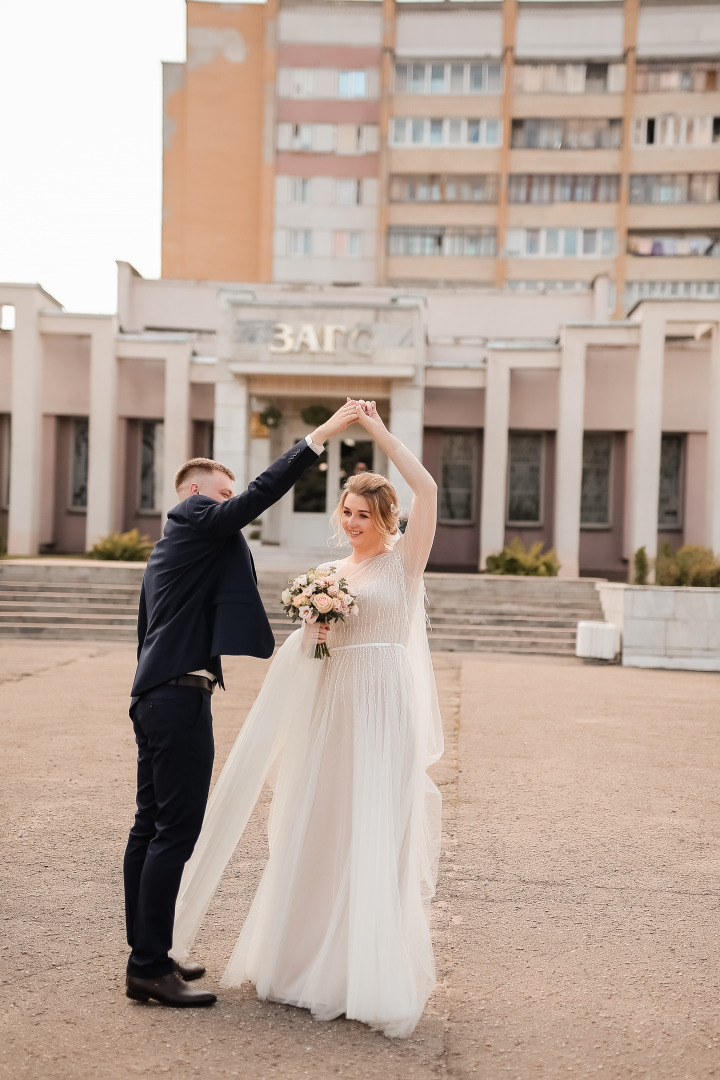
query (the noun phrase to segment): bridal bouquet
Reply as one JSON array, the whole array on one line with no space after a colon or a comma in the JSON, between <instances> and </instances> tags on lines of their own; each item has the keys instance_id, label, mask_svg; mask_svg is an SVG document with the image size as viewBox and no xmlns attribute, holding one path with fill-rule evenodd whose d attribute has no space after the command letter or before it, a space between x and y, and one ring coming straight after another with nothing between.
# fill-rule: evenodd
<instances>
[{"instance_id":1,"label":"bridal bouquet","mask_svg":"<svg viewBox=\"0 0 720 1080\"><path fill-rule=\"evenodd\" d=\"M295 579L288 582L288 586L281 595L281 601L287 615L293 622L300 620L306 623L328 623L338 620L343 620L352 612L357 615L358 609L355 595L350 592L346 579L339 576L334 567L327 572L320 572L313 568ZM316 644L314 656L321 659L330 655L326 643Z\"/></svg>"}]
</instances>

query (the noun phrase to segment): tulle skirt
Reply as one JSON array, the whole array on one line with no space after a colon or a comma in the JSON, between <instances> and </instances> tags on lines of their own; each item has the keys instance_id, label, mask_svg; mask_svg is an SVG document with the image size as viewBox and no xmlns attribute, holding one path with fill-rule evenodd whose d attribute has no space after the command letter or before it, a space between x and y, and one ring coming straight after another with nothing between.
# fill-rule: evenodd
<instances>
[{"instance_id":1,"label":"tulle skirt","mask_svg":"<svg viewBox=\"0 0 720 1080\"><path fill-rule=\"evenodd\" d=\"M260 997L309 1008L317 1019L329 1019L344 1014L395 1037L412 1033L435 982L427 905L433 891L440 826L440 795L425 773L426 747L418 736L407 650L400 644L365 644L333 649L320 674L313 701L297 708L295 719L286 732L270 817L268 863L221 985L236 986L248 979L254 983ZM271 701L273 687L266 684L263 691ZM268 683L281 673L270 669ZM292 687L275 687L292 696Z\"/></svg>"}]
</instances>

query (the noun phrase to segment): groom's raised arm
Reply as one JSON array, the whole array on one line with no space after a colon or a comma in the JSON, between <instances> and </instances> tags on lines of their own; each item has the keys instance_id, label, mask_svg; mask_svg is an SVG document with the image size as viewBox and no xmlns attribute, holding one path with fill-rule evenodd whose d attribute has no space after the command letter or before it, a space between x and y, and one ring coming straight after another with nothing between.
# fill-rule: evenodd
<instances>
[{"instance_id":1,"label":"groom's raised arm","mask_svg":"<svg viewBox=\"0 0 720 1080\"><path fill-rule=\"evenodd\" d=\"M190 496L177 508L191 525L201 531L211 532L219 538L225 538L245 527L288 492L305 470L316 461L318 456L325 448L320 444L315 444L310 435L291 448L248 485L244 492L224 502L217 502L205 496L199 495Z\"/></svg>"}]
</instances>

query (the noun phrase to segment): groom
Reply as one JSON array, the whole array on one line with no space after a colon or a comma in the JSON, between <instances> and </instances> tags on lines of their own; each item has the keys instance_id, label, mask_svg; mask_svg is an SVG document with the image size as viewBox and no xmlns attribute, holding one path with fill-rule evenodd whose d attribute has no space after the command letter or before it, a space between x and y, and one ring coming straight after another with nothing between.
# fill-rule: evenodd
<instances>
[{"instance_id":1,"label":"groom","mask_svg":"<svg viewBox=\"0 0 720 1080\"><path fill-rule=\"evenodd\" d=\"M138 659L130 710L138 749L137 810L124 858L124 876L127 936L131 951L127 971L126 996L143 1001L153 999L167 1006L184 1007L212 1005L216 995L187 985L206 971L200 964L180 964L170 957L175 906L183 870L200 832L210 786L214 752L210 695L218 684L222 687L221 653L271 657L275 642L260 598L252 556L240 530L283 496L323 450L323 441L343 431L356 417L356 406L350 402L275 462L240 495L233 497L233 474L228 468L208 459L193 459L181 467L174 480L179 503L170 511L163 535L150 556L143 580L138 617Z\"/></svg>"}]
</instances>

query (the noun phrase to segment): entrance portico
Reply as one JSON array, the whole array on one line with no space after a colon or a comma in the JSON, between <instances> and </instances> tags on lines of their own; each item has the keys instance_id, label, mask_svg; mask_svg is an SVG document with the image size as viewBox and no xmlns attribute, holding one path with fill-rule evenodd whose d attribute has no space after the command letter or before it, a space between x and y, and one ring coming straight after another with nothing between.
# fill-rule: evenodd
<instances>
[{"instance_id":1,"label":"entrance portico","mask_svg":"<svg viewBox=\"0 0 720 1080\"><path fill-rule=\"evenodd\" d=\"M377 399L380 412L393 430L418 456L422 456L425 328L423 301L408 299L405 303L345 301L310 303L287 296L274 302L228 291L220 295L214 453L231 467L241 485L313 425L303 420L302 411L318 404L334 411L348 396ZM330 444L312 488L299 484L292 497L265 515L262 540L297 546L324 545L328 535L327 518L334 508L354 445L368 442L363 428L349 428L341 442ZM412 493L392 465L389 474L398 491L401 509L408 512ZM387 464L369 443L362 451L368 468L385 469ZM273 427L262 427L258 416L271 412Z\"/></svg>"}]
</instances>

